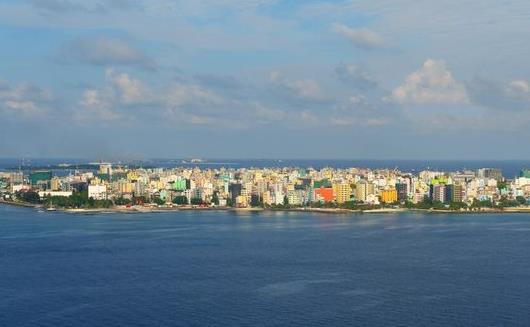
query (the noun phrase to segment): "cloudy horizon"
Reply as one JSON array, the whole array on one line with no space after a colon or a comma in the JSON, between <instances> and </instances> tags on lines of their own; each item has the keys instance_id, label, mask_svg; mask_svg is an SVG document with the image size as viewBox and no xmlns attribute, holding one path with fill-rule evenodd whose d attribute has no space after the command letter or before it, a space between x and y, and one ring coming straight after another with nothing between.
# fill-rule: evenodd
<instances>
[{"instance_id":1,"label":"cloudy horizon","mask_svg":"<svg viewBox=\"0 0 530 327\"><path fill-rule=\"evenodd\" d=\"M527 64L530 48L524 41L530 27L529 2L463 1L360 0L356 1L208 0L107 1L85 0L6 0L0 3L0 32L3 42L0 64L0 157L139 158L174 158L195 157L216 158L419 159L530 159L524 150L530 138L530 68Z\"/></svg>"}]
</instances>

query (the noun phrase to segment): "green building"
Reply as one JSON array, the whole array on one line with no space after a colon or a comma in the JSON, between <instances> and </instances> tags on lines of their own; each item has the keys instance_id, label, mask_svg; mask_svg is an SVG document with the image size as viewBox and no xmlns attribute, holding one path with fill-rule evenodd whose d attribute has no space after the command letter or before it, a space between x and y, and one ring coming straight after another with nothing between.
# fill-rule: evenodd
<instances>
[{"instance_id":1,"label":"green building","mask_svg":"<svg viewBox=\"0 0 530 327\"><path fill-rule=\"evenodd\" d=\"M530 169L522 169L520 173L520 177L530 178Z\"/></svg>"},{"instance_id":2,"label":"green building","mask_svg":"<svg viewBox=\"0 0 530 327\"><path fill-rule=\"evenodd\" d=\"M32 185L36 185L49 182L52 178L53 176L52 171L35 171L29 174L29 180L31 184Z\"/></svg>"},{"instance_id":3,"label":"green building","mask_svg":"<svg viewBox=\"0 0 530 327\"><path fill-rule=\"evenodd\" d=\"M323 179L319 181L314 181L314 188L317 189L322 188L320 187L327 188L331 187L331 184L329 180L327 179Z\"/></svg>"},{"instance_id":4,"label":"green building","mask_svg":"<svg viewBox=\"0 0 530 327\"><path fill-rule=\"evenodd\" d=\"M172 185L174 190L178 191L182 191L186 190L186 180L184 179L178 179L174 181L173 185Z\"/></svg>"}]
</instances>

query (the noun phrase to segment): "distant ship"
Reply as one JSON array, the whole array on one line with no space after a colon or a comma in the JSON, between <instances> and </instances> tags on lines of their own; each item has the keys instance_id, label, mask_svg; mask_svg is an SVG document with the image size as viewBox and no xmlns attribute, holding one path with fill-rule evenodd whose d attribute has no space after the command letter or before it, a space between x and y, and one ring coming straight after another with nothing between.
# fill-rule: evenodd
<instances>
[{"instance_id":1,"label":"distant ship","mask_svg":"<svg viewBox=\"0 0 530 327\"><path fill-rule=\"evenodd\" d=\"M206 160L195 158L192 159L188 161L186 160L185 160L180 161L185 164L188 163L204 163L205 161Z\"/></svg>"}]
</instances>

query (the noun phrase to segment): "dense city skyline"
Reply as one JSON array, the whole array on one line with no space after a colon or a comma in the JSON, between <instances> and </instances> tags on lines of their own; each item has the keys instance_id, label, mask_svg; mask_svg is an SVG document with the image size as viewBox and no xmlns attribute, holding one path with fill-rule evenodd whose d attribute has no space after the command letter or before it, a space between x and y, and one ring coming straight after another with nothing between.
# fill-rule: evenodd
<instances>
[{"instance_id":1,"label":"dense city skyline","mask_svg":"<svg viewBox=\"0 0 530 327\"><path fill-rule=\"evenodd\" d=\"M397 169L337 168L292 168L286 167L264 168L225 168L175 167L169 168L155 167L145 168L108 163L80 165L65 165L28 171L16 170L0 171L0 201L11 204L37 206L56 210L55 206L64 209L84 211L106 209L125 210L172 209L186 207L190 209L217 208L254 208L280 210L303 208L354 210L395 210L408 209L466 211L485 210L526 210L530 193L530 170L523 168L515 178L507 179L500 168L484 168L452 172L435 170L423 170L416 173L403 172Z\"/></svg>"},{"instance_id":2,"label":"dense city skyline","mask_svg":"<svg viewBox=\"0 0 530 327\"><path fill-rule=\"evenodd\" d=\"M530 136L530 68L527 64L530 46L523 41L530 24L527 19L530 3L514 0L509 6L495 1L363 1L203 0L191 1L163 0L151 1L7 0L0 3L0 35L4 43L0 59L0 157L69 158L193 158L438 159L530 159L523 150Z\"/></svg>"}]
</instances>

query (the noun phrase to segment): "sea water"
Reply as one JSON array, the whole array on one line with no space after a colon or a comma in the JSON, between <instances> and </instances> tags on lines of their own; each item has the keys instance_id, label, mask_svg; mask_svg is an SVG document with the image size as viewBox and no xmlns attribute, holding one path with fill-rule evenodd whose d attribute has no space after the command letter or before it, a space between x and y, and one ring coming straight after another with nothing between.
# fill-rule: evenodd
<instances>
[{"instance_id":1,"label":"sea water","mask_svg":"<svg viewBox=\"0 0 530 327\"><path fill-rule=\"evenodd\" d=\"M343 215L279 212L186 211L163 213L81 215L4 206L0 206L0 326L384 326L521 326L530 324L530 214L494 214L470 215L402 213L398 214L361 214Z\"/></svg>"}]
</instances>

